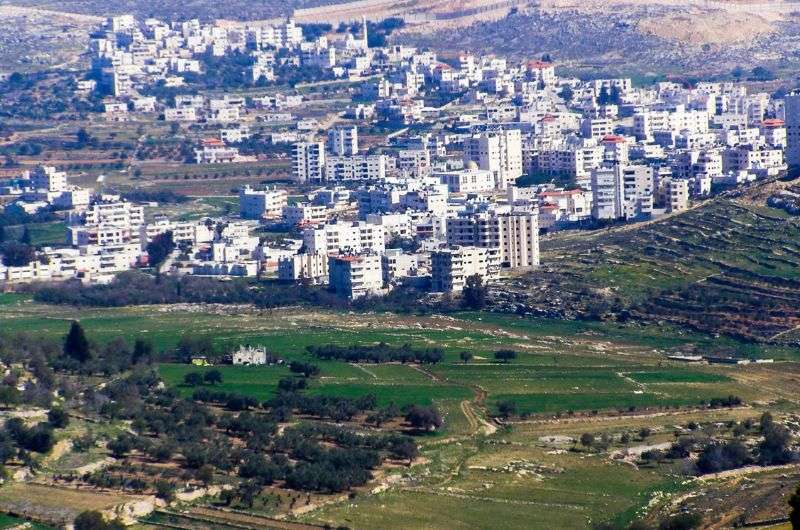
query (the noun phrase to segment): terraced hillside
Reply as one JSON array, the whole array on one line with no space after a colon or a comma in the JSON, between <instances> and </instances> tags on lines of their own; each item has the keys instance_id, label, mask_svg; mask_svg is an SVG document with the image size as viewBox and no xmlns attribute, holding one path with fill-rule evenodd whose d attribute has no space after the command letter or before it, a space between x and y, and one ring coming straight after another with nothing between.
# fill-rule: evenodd
<instances>
[{"instance_id":1,"label":"terraced hillside","mask_svg":"<svg viewBox=\"0 0 800 530\"><path fill-rule=\"evenodd\" d=\"M570 316L612 317L624 320L633 317L648 321L663 321L707 332L722 333L750 340L794 341L797 337L793 330L800 325L800 223L780 211L746 204L728 198L716 200L678 216L643 226L596 232L590 238L583 234L557 235L543 241L543 270L499 289L499 303L506 310L544 312Z\"/></svg>"}]
</instances>

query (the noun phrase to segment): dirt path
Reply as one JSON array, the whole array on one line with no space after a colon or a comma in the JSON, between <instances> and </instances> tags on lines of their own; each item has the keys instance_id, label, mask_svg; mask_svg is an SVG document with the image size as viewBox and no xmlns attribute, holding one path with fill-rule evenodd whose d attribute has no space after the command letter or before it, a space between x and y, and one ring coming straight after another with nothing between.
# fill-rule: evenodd
<instances>
[{"instance_id":1,"label":"dirt path","mask_svg":"<svg viewBox=\"0 0 800 530\"><path fill-rule=\"evenodd\" d=\"M487 394L486 390L478 385L472 385L471 387L475 393L473 400L465 400L460 403L460 408L470 425L470 429L477 435L483 429L483 434L488 435L494 434L497 430L496 426L479 415L473 407L477 407L483 410ZM432 372L425 369L418 365L412 365L413 368L428 377L433 381L439 383L449 383L447 379L443 378Z\"/></svg>"},{"instance_id":2,"label":"dirt path","mask_svg":"<svg viewBox=\"0 0 800 530\"><path fill-rule=\"evenodd\" d=\"M43 463L48 464L52 463L56 461L71 450L72 446L71 440L67 439L62 439L55 444L52 449L50 453L44 459Z\"/></svg>"},{"instance_id":3,"label":"dirt path","mask_svg":"<svg viewBox=\"0 0 800 530\"><path fill-rule=\"evenodd\" d=\"M471 409L469 400L463 400L460 404L461 410L470 425L470 430L477 431L479 426L477 418L473 410Z\"/></svg>"},{"instance_id":4,"label":"dirt path","mask_svg":"<svg viewBox=\"0 0 800 530\"><path fill-rule=\"evenodd\" d=\"M493 434L497 431L497 427L478 415L473 408L473 403L468 400L464 400L460 404L461 411L465 416L470 425L470 427L476 434L482 430L484 435L489 435Z\"/></svg>"},{"instance_id":5,"label":"dirt path","mask_svg":"<svg viewBox=\"0 0 800 530\"><path fill-rule=\"evenodd\" d=\"M363 365L356 363L350 363L351 365L352 366L364 372L372 378L374 379L378 379L378 376Z\"/></svg>"},{"instance_id":6,"label":"dirt path","mask_svg":"<svg viewBox=\"0 0 800 530\"><path fill-rule=\"evenodd\" d=\"M778 333L774 335L768 339L770 341L774 341L780 337L787 334L800 330L800 326L796 326L785 330Z\"/></svg>"},{"instance_id":7,"label":"dirt path","mask_svg":"<svg viewBox=\"0 0 800 530\"><path fill-rule=\"evenodd\" d=\"M439 383L446 382L442 378L418 365L408 365L413 369L421 373L433 381Z\"/></svg>"}]
</instances>

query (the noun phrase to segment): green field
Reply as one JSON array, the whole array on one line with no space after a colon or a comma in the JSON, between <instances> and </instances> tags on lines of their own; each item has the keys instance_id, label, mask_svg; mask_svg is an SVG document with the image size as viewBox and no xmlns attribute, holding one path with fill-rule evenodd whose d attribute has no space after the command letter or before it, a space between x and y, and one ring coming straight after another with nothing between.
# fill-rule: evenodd
<instances>
[{"instance_id":1,"label":"green field","mask_svg":"<svg viewBox=\"0 0 800 530\"><path fill-rule=\"evenodd\" d=\"M27 528L33 530L53 530L52 527L47 526L40 523L36 523L32 522L6 514L0 513L0 530L3 530L20 526L21 525L27 525L23 528Z\"/></svg>"},{"instance_id":2,"label":"green field","mask_svg":"<svg viewBox=\"0 0 800 530\"><path fill-rule=\"evenodd\" d=\"M299 359L320 364L322 372L309 391L318 394L352 397L372 392L382 405L393 401L398 405L470 399L479 387L487 393L490 406L505 398L517 402L521 412L538 413L687 405L733 394L749 399L759 393L732 380L723 369L691 369L661 366L664 352L709 339L700 334L671 335L668 328L522 318L502 315L463 313L448 318L358 314L300 310L246 311L239 314L219 314L208 311L180 311L159 307L140 307L78 310L37 304L24 295L0 294L0 314L5 330L30 332L57 338L65 336L71 320L78 317L92 340L102 343L121 336L130 342L139 337L152 341L158 350L171 351L183 335L208 336L220 351L231 350L242 344L262 345L287 361ZM372 344L380 342L417 347L440 346L445 352L445 361L429 369L438 380L402 365L362 365L358 367L341 362L321 362L307 355L306 346L325 344ZM224 391L243 393L264 401L274 394L278 380L289 375L286 367L224 367ZM179 386L190 366L166 364L161 367L162 377L187 397L194 390ZM519 358L508 364L494 363L492 352L502 347L517 349ZM459 353L466 350L475 356L467 365L459 361Z\"/></svg>"},{"instance_id":3,"label":"green field","mask_svg":"<svg viewBox=\"0 0 800 530\"><path fill-rule=\"evenodd\" d=\"M28 228L31 244L35 246L62 245L66 243L67 235L67 228L64 222L39 223L34 223L23 226L12 226L7 229L7 237L19 240L23 237L24 227Z\"/></svg>"},{"instance_id":4,"label":"green field","mask_svg":"<svg viewBox=\"0 0 800 530\"><path fill-rule=\"evenodd\" d=\"M412 404L431 404L439 400L472 398L473 394L467 387L452 385L438 385L410 367L398 365L368 366L362 369L345 363L331 362L317 362L322 370L318 380L313 380L309 394L354 398L373 393L381 407L392 403L401 406ZM164 364L159 365L159 373L167 384L177 388L182 396L191 396L195 389L182 384L185 374L192 372L203 373L212 369L219 369L223 376L223 383L212 388L221 391L239 393L263 400L273 397L277 390L277 384L280 379L292 375L287 366L233 366L199 367L186 364Z\"/></svg>"},{"instance_id":5,"label":"green field","mask_svg":"<svg viewBox=\"0 0 800 530\"><path fill-rule=\"evenodd\" d=\"M662 383L718 383L731 381L728 376L705 372L674 370L661 370L663 371L641 372L632 372L625 375L639 383L653 384Z\"/></svg>"},{"instance_id":6,"label":"green field","mask_svg":"<svg viewBox=\"0 0 800 530\"><path fill-rule=\"evenodd\" d=\"M302 309L262 310L212 307L136 307L101 309L79 309L41 305L25 294L1 294L0 317L4 331L23 331L57 339L64 336L72 319L79 318L91 340L101 344L118 337L150 340L168 355L184 334L209 337L220 352L244 344L263 345L287 362L296 359L318 364L321 373L310 381L307 394L348 397L374 395L379 405L435 404L443 415L445 425L436 433L419 439L425 464L388 471L408 476L398 485L379 495L360 493L353 500L333 503L303 516L302 520L361 528L590 528L594 522L612 519L627 521L658 491L676 491L681 479L668 469L634 468L599 454L558 450L540 440L547 433L576 439L584 430L599 432L594 410L612 432L635 432L648 421L647 416L625 415L633 409L718 418L758 416L752 409L694 410L700 403L734 394L750 403L779 399L784 410L794 410L795 393L790 385L776 392L775 378L791 379L796 370L794 362L744 366L688 366L668 361L665 354L715 343L714 337L667 326L622 325L608 322L563 321L469 312L438 316L419 316ZM307 354L306 346L325 344L374 344L378 343L443 348L445 361L431 366L320 361ZM218 365L224 380L215 389L249 395L262 402L274 396L280 379L292 375L286 365L253 367ZM164 382L186 397L196 390L183 385L184 375L213 368L162 362L157 368ZM500 427L494 435L481 423L504 399L515 402L519 414L534 414L530 421L517 415L511 427ZM720 339L754 354L797 359L797 348L741 343ZM657 441L668 440L680 419L664 416L662 430L652 436ZM83 464L84 460L66 456L46 466L49 473ZM517 461L547 469L528 474L499 469ZM510 363L495 363L493 351L512 347L519 355ZM475 356L466 364L458 356L466 350ZM572 423L549 423L573 413ZM86 462L101 457L91 453Z\"/></svg>"},{"instance_id":7,"label":"green field","mask_svg":"<svg viewBox=\"0 0 800 530\"><path fill-rule=\"evenodd\" d=\"M460 472L439 483L433 477L417 476L406 486L393 489L388 492L326 507L307 517L309 521L333 523L344 520L349 527L370 529L387 528L412 529L418 528L481 529L551 528L556 529L590 528L592 523L606 520L640 506L654 490L674 489L674 481L654 471L640 470L600 458L568 453L555 455L545 449L536 446L528 433L522 431L502 437L513 445L467 444L428 450L428 454L433 460L432 468L460 463ZM524 475L496 469L512 462L528 462L553 471Z\"/></svg>"}]
</instances>

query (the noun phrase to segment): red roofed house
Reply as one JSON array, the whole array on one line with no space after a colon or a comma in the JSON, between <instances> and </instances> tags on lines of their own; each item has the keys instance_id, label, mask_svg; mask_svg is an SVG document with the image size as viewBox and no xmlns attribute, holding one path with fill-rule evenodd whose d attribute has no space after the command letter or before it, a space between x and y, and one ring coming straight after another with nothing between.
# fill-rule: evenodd
<instances>
[{"instance_id":1,"label":"red roofed house","mask_svg":"<svg viewBox=\"0 0 800 530\"><path fill-rule=\"evenodd\" d=\"M235 161L239 156L239 150L235 147L229 147L222 140L215 138L207 138L202 140L200 148L195 150L196 162L200 164L230 163Z\"/></svg>"},{"instance_id":2,"label":"red roofed house","mask_svg":"<svg viewBox=\"0 0 800 530\"><path fill-rule=\"evenodd\" d=\"M555 85L557 80L554 66L552 63L535 60L527 62L528 76L532 81L542 82L546 85Z\"/></svg>"}]
</instances>

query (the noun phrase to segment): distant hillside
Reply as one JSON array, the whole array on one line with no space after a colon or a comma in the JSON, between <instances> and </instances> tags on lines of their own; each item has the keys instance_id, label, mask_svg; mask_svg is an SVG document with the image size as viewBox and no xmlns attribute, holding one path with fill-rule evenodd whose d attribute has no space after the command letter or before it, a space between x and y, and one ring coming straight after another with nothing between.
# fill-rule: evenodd
<instances>
[{"instance_id":1,"label":"distant hillside","mask_svg":"<svg viewBox=\"0 0 800 530\"><path fill-rule=\"evenodd\" d=\"M651 0L543 0L538 3L528 2L525 8L509 9L502 18L470 21L470 26L448 23L447 33L439 33L443 26L441 22L412 25L405 30L403 38L420 46L443 47L452 51L469 50L481 53L493 53L522 58L549 52L564 67L592 75L610 71L634 75L648 73L706 76L729 73L739 65L747 72L757 66L765 66L786 78L793 76L800 61L800 5L794 2L771 1L729 2L686 0L655 1Z\"/></svg>"},{"instance_id":2,"label":"distant hillside","mask_svg":"<svg viewBox=\"0 0 800 530\"><path fill-rule=\"evenodd\" d=\"M643 225L630 225L588 234L584 232L564 232L545 238L542 243L542 269L530 275L499 286L495 295L498 308L508 311L547 313L551 316L594 317L663 321L712 333L722 333L748 340L796 343L800 338L800 218L763 206L762 191L771 192L776 184L757 184L753 189L714 199L694 209L663 220Z\"/></svg>"},{"instance_id":3,"label":"distant hillside","mask_svg":"<svg viewBox=\"0 0 800 530\"><path fill-rule=\"evenodd\" d=\"M289 15L293 9L329 3L323 0L230 0L223 2L207 0L167 1L149 0L71 0L64 2L53 0L0 0L0 5L7 4L28 7L35 7L88 15L105 16L131 13L143 18L152 16L166 20L200 18L205 20L222 18L236 20L257 20Z\"/></svg>"},{"instance_id":4,"label":"distant hillside","mask_svg":"<svg viewBox=\"0 0 800 530\"><path fill-rule=\"evenodd\" d=\"M588 76L612 73L638 76L644 74L669 74L704 77L730 73L735 67L742 67L745 73L757 66L764 66L780 77L791 78L800 67L800 4L787 0L391 0L355 0L350 2L333 0L252 0L163 2L152 0L72 0L66 3L53 0L0 0L0 7L12 5L98 16L129 13L142 17L153 16L167 20L188 18L246 20L260 20L292 16L299 22L327 22L335 24L365 17L375 20L391 17L403 17L407 28L392 36L395 40L454 53L465 50L523 58L549 53L565 71ZM27 35L47 34L48 24L33 28L30 22L22 25ZM11 20L0 15L0 19L10 27L19 27L19 19ZM24 37L17 42L35 43L37 39ZM13 50L12 38L7 36L9 50Z\"/></svg>"}]
</instances>

